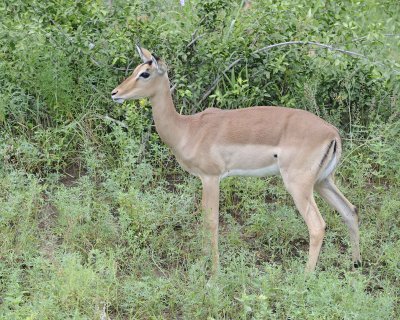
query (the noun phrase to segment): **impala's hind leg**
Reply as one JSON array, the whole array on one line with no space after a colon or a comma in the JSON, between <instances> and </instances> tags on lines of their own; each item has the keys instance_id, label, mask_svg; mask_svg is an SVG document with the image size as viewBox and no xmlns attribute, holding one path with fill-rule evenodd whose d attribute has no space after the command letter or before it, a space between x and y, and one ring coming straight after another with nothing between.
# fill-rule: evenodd
<instances>
[{"instance_id":1,"label":"impala's hind leg","mask_svg":"<svg viewBox=\"0 0 400 320\"><path fill-rule=\"evenodd\" d=\"M359 245L359 219L356 207L349 202L336 186L333 181L332 176L330 176L318 183L315 187L319 194L335 209L339 212L343 220L347 226L350 234L350 238L352 247L352 258L354 267L360 266L361 262L360 250Z\"/></svg>"},{"instance_id":2,"label":"impala's hind leg","mask_svg":"<svg viewBox=\"0 0 400 320\"><path fill-rule=\"evenodd\" d=\"M306 267L306 271L314 271L318 258L325 233L325 223L318 209L313 196L313 188L314 182L311 177L305 177L304 175L292 177L286 174L281 174L287 189L293 198L296 206L307 225L309 233L309 255Z\"/></svg>"}]
</instances>

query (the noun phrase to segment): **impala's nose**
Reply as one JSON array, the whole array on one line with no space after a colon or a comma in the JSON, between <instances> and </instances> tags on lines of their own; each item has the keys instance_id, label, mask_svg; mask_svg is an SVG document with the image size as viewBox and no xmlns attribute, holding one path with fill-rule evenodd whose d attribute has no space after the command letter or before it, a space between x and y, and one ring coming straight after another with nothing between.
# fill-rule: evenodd
<instances>
[{"instance_id":1,"label":"impala's nose","mask_svg":"<svg viewBox=\"0 0 400 320\"><path fill-rule=\"evenodd\" d=\"M116 96L118 92L118 90L114 89L111 93L111 97L113 101L121 104L124 102L124 99Z\"/></svg>"}]
</instances>

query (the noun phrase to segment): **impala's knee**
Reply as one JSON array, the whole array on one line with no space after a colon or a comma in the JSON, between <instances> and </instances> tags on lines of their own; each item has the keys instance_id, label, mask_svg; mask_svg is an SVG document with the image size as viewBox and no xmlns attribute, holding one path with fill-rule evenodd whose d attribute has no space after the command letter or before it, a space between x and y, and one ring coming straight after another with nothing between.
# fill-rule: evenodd
<instances>
[{"instance_id":1,"label":"impala's knee","mask_svg":"<svg viewBox=\"0 0 400 320\"><path fill-rule=\"evenodd\" d=\"M353 206L352 206L344 213L342 213L342 218L344 222L348 225L352 226L359 225L360 221L360 218L358 214L358 210L357 207Z\"/></svg>"}]
</instances>

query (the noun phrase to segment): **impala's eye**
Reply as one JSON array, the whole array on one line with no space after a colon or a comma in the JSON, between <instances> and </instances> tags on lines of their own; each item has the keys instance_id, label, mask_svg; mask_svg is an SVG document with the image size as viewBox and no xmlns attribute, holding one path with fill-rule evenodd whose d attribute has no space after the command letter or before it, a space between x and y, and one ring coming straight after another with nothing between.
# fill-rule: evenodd
<instances>
[{"instance_id":1,"label":"impala's eye","mask_svg":"<svg viewBox=\"0 0 400 320\"><path fill-rule=\"evenodd\" d=\"M141 73L139 77L146 78L148 78L150 75L150 73L146 72L142 72L144 73Z\"/></svg>"}]
</instances>

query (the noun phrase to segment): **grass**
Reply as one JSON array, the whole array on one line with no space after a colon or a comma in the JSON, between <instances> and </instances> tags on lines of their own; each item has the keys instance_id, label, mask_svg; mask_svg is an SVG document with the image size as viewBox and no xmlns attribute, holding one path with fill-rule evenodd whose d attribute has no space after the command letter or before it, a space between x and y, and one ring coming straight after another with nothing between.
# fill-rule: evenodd
<instances>
[{"instance_id":1,"label":"grass","mask_svg":"<svg viewBox=\"0 0 400 320\"><path fill-rule=\"evenodd\" d=\"M371 186L362 193L362 198L342 181L342 187L350 198L360 202L362 209L361 245L364 264L360 270L351 271L348 233L338 216L319 200L328 228L317 272L306 276L303 271L307 255L308 238L306 228L285 191L279 179L227 178L222 185L221 224L221 273L217 280L209 281L209 264L202 252L201 217L199 213L199 182L182 174L172 190L167 180L152 180L143 185L138 182L154 167L141 165L136 166L137 174L126 181L114 172L109 172L99 180L87 174L67 179L58 177L42 179L22 171L3 169L0 184L0 196L2 245L0 249L0 275L1 293L0 316L5 319L96 319L106 315L112 319L188 319L369 319L373 318L394 319L399 313L398 301L399 269L398 188L382 189Z\"/></svg>"}]
</instances>

